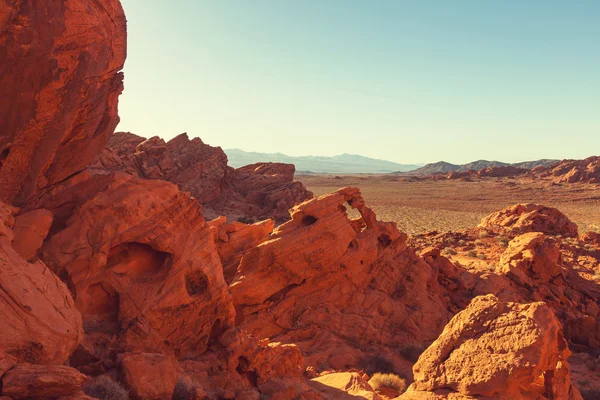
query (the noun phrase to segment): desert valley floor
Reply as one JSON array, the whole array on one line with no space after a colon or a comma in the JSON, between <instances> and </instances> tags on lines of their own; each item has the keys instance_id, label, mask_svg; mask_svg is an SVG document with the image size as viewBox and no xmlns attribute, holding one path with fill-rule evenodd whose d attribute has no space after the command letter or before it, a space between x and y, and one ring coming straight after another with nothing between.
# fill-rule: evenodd
<instances>
[{"instance_id":1,"label":"desert valley floor","mask_svg":"<svg viewBox=\"0 0 600 400\"><path fill-rule=\"evenodd\" d=\"M308 175L296 175L296 179L300 181L317 196L330 193L342 187L353 186L360 187L363 195L380 220L396 222L401 230L411 235L420 234L431 230L445 231L470 228L476 226L483 218L491 213L517 203L536 203L557 208L577 224L581 232L592 231L600 231L600 184L579 184L555 183L548 181L508 178L489 178L476 181L422 179L390 175L355 175L343 176L312 174Z\"/></svg>"}]
</instances>

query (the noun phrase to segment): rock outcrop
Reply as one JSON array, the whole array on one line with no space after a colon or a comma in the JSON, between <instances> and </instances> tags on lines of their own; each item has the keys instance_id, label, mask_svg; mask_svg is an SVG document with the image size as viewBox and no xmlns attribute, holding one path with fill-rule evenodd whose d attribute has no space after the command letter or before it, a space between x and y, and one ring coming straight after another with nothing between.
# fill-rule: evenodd
<instances>
[{"instance_id":1,"label":"rock outcrop","mask_svg":"<svg viewBox=\"0 0 600 400\"><path fill-rule=\"evenodd\" d=\"M272 218L280 222L289 219L288 210L296 204L311 198L312 194L299 182L293 181L295 169L293 165L277 163L260 163L234 169L227 165L227 157L220 147L212 147L203 143L199 138L189 139L185 132L167 142L157 137L147 139L128 133L115 133L90 170L94 173L102 173L106 171L123 171L147 179L161 179L177 184L182 190L190 192L204 207L204 213L209 219L224 215L234 219L261 219Z\"/></svg>"},{"instance_id":2,"label":"rock outcrop","mask_svg":"<svg viewBox=\"0 0 600 400\"><path fill-rule=\"evenodd\" d=\"M188 195L179 191L175 185L162 181L144 180L125 174L115 174L106 189L81 205L66 223L66 227L48 239L42 250L42 257L54 271L68 281L75 295L75 303L83 315L86 332L118 333L122 349L155 352L160 349L172 349L177 357L184 358L203 353L210 342L226 327L233 324L234 311L222 273L220 261L212 232L202 217L200 205Z\"/></svg>"},{"instance_id":3,"label":"rock outcrop","mask_svg":"<svg viewBox=\"0 0 600 400\"><path fill-rule=\"evenodd\" d=\"M400 399L451 398L542 399L580 400L580 392L570 383L568 358L570 354L560 324L550 309L543 303L522 304L501 302L492 295L476 297L468 307L453 318L440 336L420 357L413 369L415 382ZM430 398L418 392L432 393Z\"/></svg>"},{"instance_id":4,"label":"rock outcrop","mask_svg":"<svg viewBox=\"0 0 600 400\"><path fill-rule=\"evenodd\" d=\"M119 1L67 0L59 2L42 1L33 3L22 0L13 0L0 7L0 116L0 200L18 205L23 204L35 193L56 183L85 168L105 145L118 122L117 101L123 87L122 69L126 54L126 20Z\"/></svg>"},{"instance_id":5,"label":"rock outcrop","mask_svg":"<svg viewBox=\"0 0 600 400\"><path fill-rule=\"evenodd\" d=\"M495 231L500 231L504 230L516 233L535 232L541 232L554 235L573 236L577 236L577 225L570 221L565 215L555 208L534 204L518 204L492 214L483 219L479 225L479 227Z\"/></svg>"},{"instance_id":6,"label":"rock outcrop","mask_svg":"<svg viewBox=\"0 0 600 400\"><path fill-rule=\"evenodd\" d=\"M406 235L398 231L394 223L378 222L372 210L367 207L358 189L344 188L335 193L305 202L291 210L292 220L277 227L266 241L248 249L241 259L236 275L230 287L237 313L237 324L256 336L298 345L305 354L307 365L313 365L318 371L329 368L342 369L361 366L366 368L371 361L383 356L392 370L404 370L408 363L398 352L399 348L434 340L450 317L442 301L435 271L406 246ZM347 218L345 203L361 212L361 218L351 220Z\"/></svg>"},{"instance_id":7,"label":"rock outcrop","mask_svg":"<svg viewBox=\"0 0 600 400\"><path fill-rule=\"evenodd\" d=\"M548 283L561 274L565 276L567 272L562 270L560 263L560 252L559 247L547 240L544 234L537 232L531 232L518 236L509 243L508 247L501 257L500 261L502 273L508 276L519 285L531 289L536 285Z\"/></svg>"},{"instance_id":8,"label":"rock outcrop","mask_svg":"<svg viewBox=\"0 0 600 400\"><path fill-rule=\"evenodd\" d=\"M555 182L578 183L600 183L600 157L596 156L580 160L564 160L556 165L540 169L535 171L536 175L542 177L549 177Z\"/></svg>"}]
</instances>

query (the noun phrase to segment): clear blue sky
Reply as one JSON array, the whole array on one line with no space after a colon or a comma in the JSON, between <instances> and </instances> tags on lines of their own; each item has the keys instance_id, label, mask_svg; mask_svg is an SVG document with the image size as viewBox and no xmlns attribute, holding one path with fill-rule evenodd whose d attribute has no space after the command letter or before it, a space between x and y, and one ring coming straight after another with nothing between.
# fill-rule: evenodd
<instances>
[{"instance_id":1,"label":"clear blue sky","mask_svg":"<svg viewBox=\"0 0 600 400\"><path fill-rule=\"evenodd\" d=\"M280 152L292 155L329 155L352 153L404 163L445 161L461 163L483 158L513 162L541 158L579 158L600 154L600 1L504 0L397 0L383 1L337 0L122 0L128 19L128 57L125 68L125 91L120 100L121 130L168 139L184 131L212 145L262 152Z\"/></svg>"}]
</instances>

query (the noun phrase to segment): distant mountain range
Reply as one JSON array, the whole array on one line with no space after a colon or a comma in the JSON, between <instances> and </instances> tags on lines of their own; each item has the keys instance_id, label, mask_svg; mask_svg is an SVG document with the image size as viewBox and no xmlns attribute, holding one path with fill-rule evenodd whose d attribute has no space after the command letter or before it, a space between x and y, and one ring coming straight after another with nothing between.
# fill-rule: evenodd
<instances>
[{"instance_id":1,"label":"distant mountain range","mask_svg":"<svg viewBox=\"0 0 600 400\"><path fill-rule=\"evenodd\" d=\"M408 172L411 175L427 175L441 173L454 172L452 171L461 172L471 170L479 170L491 167L510 166L527 169L532 169L540 166L547 167L560 161L561 160L544 159L539 160L514 163L507 163L495 161L480 160L465 164L459 165L442 161L434 163L427 164L424 166Z\"/></svg>"},{"instance_id":2,"label":"distant mountain range","mask_svg":"<svg viewBox=\"0 0 600 400\"><path fill-rule=\"evenodd\" d=\"M423 164L401 164L383 160L375 159L358 155L347 154L343 154L331 157L315 156L290 156L280 153L268 153L248 152L238 149L224 149L229 161L229 165L235 168L259 162L278 162L294 164L297 172L328 173L350 174L355 173L380 173L403 172L414 170L423 166Z\"/></svg>"}]
</instances>

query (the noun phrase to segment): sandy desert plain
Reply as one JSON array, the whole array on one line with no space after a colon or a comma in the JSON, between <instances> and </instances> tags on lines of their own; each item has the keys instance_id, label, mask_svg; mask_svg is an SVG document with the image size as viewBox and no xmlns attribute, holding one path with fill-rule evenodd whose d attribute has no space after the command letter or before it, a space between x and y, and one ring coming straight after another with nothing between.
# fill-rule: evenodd
<instances>
[{"instance_id":1,"label":"sandy desert plain","mask_svg":"<svg viewBox=\"0 0 600 400\"><path fill-rule=\"evenodd\" d=\"M296 179L302 182L317 196L330 193L342 187L352 186L359 187L369 205L375 212L380 220L396 222L401 230L412 236L435 230L442 232L473 227L489 214L518 203L535 203L557 208L577 224L580 232L593 231L600 232L600 185L583 183L579 184L558 183L547 180L520 178L483 178L471 181L422 178L386 174L376 175L359 175L297 174Z\"/></svg>"}]
</instances>

